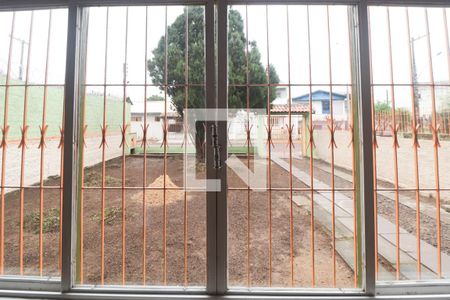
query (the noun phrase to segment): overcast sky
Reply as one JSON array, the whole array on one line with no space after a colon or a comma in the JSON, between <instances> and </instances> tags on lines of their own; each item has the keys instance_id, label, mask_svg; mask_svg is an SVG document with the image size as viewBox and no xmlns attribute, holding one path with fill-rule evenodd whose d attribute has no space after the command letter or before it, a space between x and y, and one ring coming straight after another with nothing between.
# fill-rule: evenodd
<instances>
[{"instance_id":1,"label":"overcast sky","mask_svg":"<svg viewBox=\"0 0 450 300\"><path fill-rule=\"evenodd\" d=\"M275 67L282 83L294 83L309 84L306 6L289 6L275 5L268 8L268 20L266 20L266 6L247 6L234 6L241 14L248 27L248 39L256 42L262 55L262 63L267 63L267 29L269 36L269 60ZM330 18L331 76L333 84L350 84L350 66L347 6L329 6ZM328 89L330 78L328 52L327 11L325 6L310 6L310 16L312 83L317 84L324 84L323 89ZM128 82L134 84L143 84L148 73L145 68L145 7L129 7L128 29ZM122 7L114 7L109 10L109 35L108 40L107 83L121 84L123 80L123 65L125 58L126 9ZM90 8L88 52L87 82L91 84L103 84L104 78L106 8ZM372 43L373 81L378 84L390 84L390 78L386 7L375 7L370 10ZM390 13L393 59L394 83L410 83L410 65L408 53L411 42L407 40L406 14L404 8L391 8ZM50 46L49 83L63 83L67 16L67 10L53 10ZM447 50L442 9L429 9L430 38L432 46L433 72L435 82L448 83ZM43 84L46 56L48 21L48 11L36 11L32 39L32 52L30 68L30 82ZM424 13L423 9L411 8L409 12L410 16L411 38L418 38L414 43L416 54L416 66L419 83L430 83L429 66L427 52L427 38ZM165 7L149 7L148 12L147 57L152 58L152 51L165 31ZM3 12L0 16L0 71L5 72L8 59L9 38L11 27L11 13ZM30 19L30 12L17 12L14 37L28 42ZM12 71L13 78L18 78L21 53L21 42L13 42ZM410 106L410 88L397 88L395 94L397 106ZM143 102L143 87L128 87L127 94L135 102ZM183 11L183 7L169 6L167 10L167 24L170 25ZM388 87L375 87L375 99L381 101L390 96ZM123 97L123 87L109 87L108 94ZM294 97L308 92L308 88L292 87L291 92ZM147 95L161 93L157 88L148 88ZM345 93L347 89L343 87L334 87L333 91ZM25 44L23 61L26 66L28 48ZM287 51L288 37L287 28L289 15L289 34L290 56ZM89 92L102 92L102 88L91 87ZM147 76L147 82L151 84L151 79ZM289 74L288 61L291 65ZM246 23L246 12L249 18Z\"/></svg>"}]
</instances>

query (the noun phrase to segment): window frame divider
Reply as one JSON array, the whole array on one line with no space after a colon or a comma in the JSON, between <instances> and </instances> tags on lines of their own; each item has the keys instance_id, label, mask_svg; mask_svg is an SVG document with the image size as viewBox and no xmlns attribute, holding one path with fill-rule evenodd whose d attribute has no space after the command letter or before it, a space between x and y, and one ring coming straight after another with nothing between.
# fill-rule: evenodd
<instances>
[{"instance_id":1,"label":"window frame divider","mask_svg":"<svg viewBox=\"0 0 450 300\"><path fill-rule=\"evenodd\" d=\"M64 157L63 208L62 233L62 249L61 290L62 293L68 292L72 288L74 275L74 245L76 245L76 214L75 214L77 202L77 187L76 146L77 142L76 135L77 121L78 91L79 87L78 82L80 54L80 30L82 10L78 5L70 5L68 8L68 21L66 55L65 86L64 143Z\"/></svg>"},{"instance_id":2,"label":"window frame divider","mask_svg":"<svg viewBox=\"0 0 450 300\"><path fill-rule=\"evenodd\" d=\"M359 142L360 159L358 168L360 177L359 196L361 200L361 238L364 250L362 254L363 274L363 280L362 285L367 295L375 295L375 289L376 280L375 269L375 249L374 245L375 237L374 211L373 162L372 129L371 84L370 65L370 57L368 7L367 0L361 0L358 5L355 13L356 39L353 46L357 48L354 61L356 68L356 78L358 85L357 103L358 107L358 117L357 119L359 130L357 138Z\"/></svg>"}]
</instances>

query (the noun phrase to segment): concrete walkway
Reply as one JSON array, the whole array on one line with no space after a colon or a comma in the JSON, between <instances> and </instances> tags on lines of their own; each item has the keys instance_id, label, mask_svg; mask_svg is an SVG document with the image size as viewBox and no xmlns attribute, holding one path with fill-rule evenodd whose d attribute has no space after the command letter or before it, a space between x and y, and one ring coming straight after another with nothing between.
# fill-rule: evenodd
<instances>
[{"instance_id":1,"label":"concrete walkway","mask_svg":"<svg viewBox=\"0 0 450 300\"><path fill-rule=\"evenodd\" d=\"M339 191L335 191L336 249L346 262L353 268L353 200ZM417 241L415 235L410 234L404 229L400 227L400 259L401 265L400 269L402 277L406 279L417 279L417 272L416 247ZM378 252L394 269L396 265L396 226L381 215L378 215ZM327 229L331 231L331 225L332 193L328 191L317 191L314 198L316 214L316 219L320 221ZM425 241L421 240L421 249L422 279L435 279L437 271L437 249L433 246ZM292 169L292 175L300 181L309 186L310 180L310 175L293 166ZM443 277L450 278L450 256L442 252L441 256ZM379 265L379 280L391 280L395 279L395 273L389 271L381 265ZM284 169L289 172L289 163L279 157L272 156L272 161ZM314 189L323 190L330 189L330 186L320 180L314 179ZM307 198L300 196L295 196L293 200L298 205L307 207L310 203Z\"/></svg>"}]
</instances>

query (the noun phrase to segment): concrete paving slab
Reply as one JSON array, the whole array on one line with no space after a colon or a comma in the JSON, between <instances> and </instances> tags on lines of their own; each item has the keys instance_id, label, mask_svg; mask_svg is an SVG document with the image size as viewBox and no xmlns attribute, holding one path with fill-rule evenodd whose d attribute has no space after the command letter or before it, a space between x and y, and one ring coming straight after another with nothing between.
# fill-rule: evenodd
<instances>
[{"instance_id":1,"label":"concrete paving slab","mask_svg":"<svg viewBox=\"0 0 450 300\"><path fill-rule=\"evenodd\" d=\"M336 238L343 239L348 238L353 235L353 200L339 192L335 192L335 198L336 234ZM396 264L396 225L378 214L378 251L394 268ZM402 275L411 279L416 279L417 273L412 271L416 269L416 253L415 249L416 237L400 227L400 259ZM421 254L422 272L424 276L428 276L432 273L437 274L437 269L436 248L421 239ZM319 213L323 214L321 220L327 228L331 228L331 206L332 192L326 191L318 191L314 199ZM310 175L293 166L292 171L293 176L306 184L310 183ZM289 170L289 164L281 158L275 156L271 159L285 170ZM331 189L328 185L314 178L314 187L318 189ZM450 256L442 252L442 265L450 266ZM344 250L337 249L342 257L349 256ZM301 200L297 200L298 204L306 202ZM348 177L348 175L341 171L342 175ZM344 230L346 233L337 232ZM403 264L405 269L403 275ZM446 277L447 273L442 275Z\"/></svg>"}]
</instances>

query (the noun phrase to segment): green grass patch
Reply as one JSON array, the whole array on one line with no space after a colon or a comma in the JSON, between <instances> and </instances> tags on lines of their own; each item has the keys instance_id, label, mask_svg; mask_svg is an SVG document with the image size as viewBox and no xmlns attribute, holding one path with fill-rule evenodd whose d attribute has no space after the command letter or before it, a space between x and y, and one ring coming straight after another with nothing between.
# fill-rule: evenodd
<instances>
[{"instance_id":1,"label":"green grass patch","mask_svg":"<svg viewBox=\"0 0 450 300\"><path fill-rule=\"evenodd\" d=\"M122 217L122 208L118 206L112 206L114 207L109 207L105 208L104 213L104 221L106 225L112 225L116 223L116 222L120 222ZM101 213L97 213L92 216L92 220L96 222L101 222L102 218L101 217ZM127 212L127 217L132 217L128 214Z\"/></svg>"},{"instance_id":2,"label":"green grass patch","mask_svg":"<svg viewBox=\"0 0 450 300\"><path fill-rule=\"evenodd\" d=\"M43 217L44 217L42 227L43 233L58 232L60 223L60 210L56 208L52 208L44 212ZM24 226L25 230L29 231L35 234L39 234L40 230L40 212L34 212L24 216Z\"/></svg>"},{"instance_id":3,"label":"green grass patch","mask_svg":"<svg viewBox=\"0 0 450 300\"><path fill-rule=\"evenodd\" d=\"M92 171L85 173L84 184L85 186L90 187L98 187L102 186L102 174L98 172ZM105 177L105 182L106 186L121 186L122 182L123 181L119 178L114 177L107 175Z\"/></svg>"}]
</instances>

